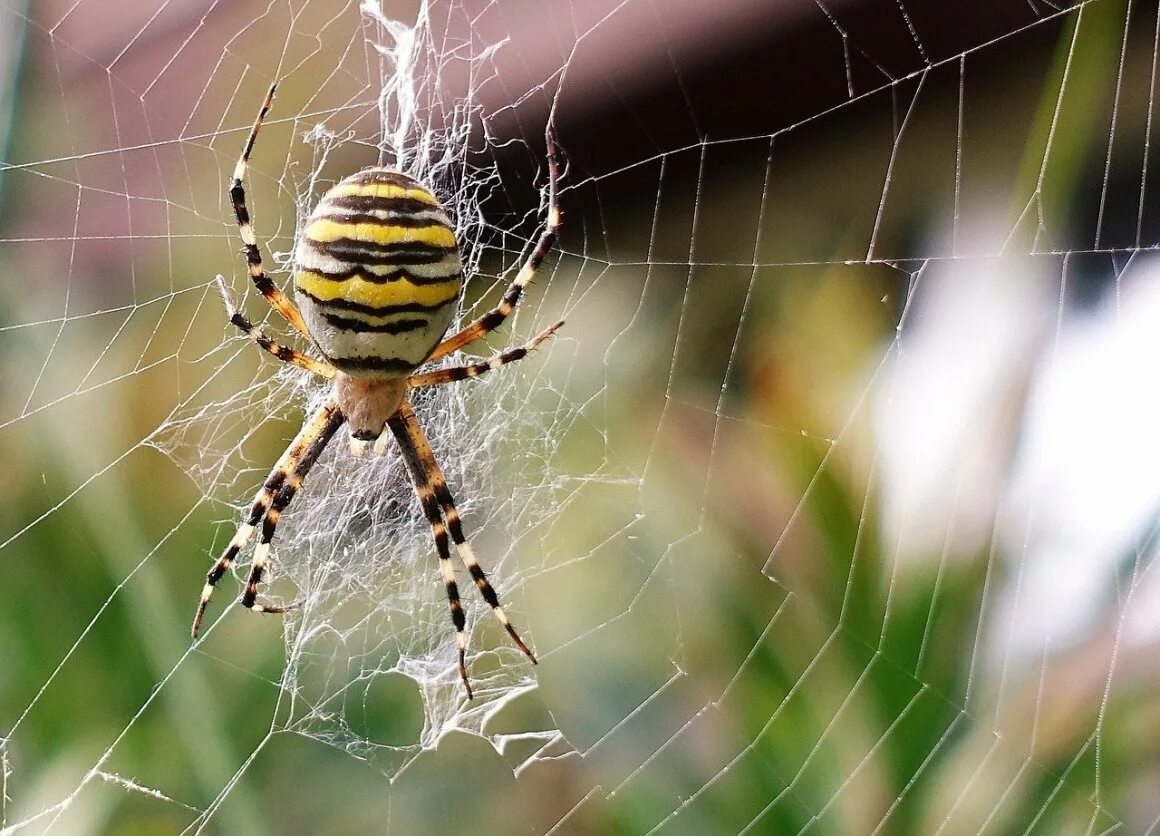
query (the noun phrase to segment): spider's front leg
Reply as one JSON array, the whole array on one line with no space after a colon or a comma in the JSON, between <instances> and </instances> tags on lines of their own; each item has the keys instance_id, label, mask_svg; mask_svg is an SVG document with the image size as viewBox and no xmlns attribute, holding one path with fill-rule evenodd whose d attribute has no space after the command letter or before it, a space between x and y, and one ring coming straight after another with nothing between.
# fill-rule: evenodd
<instances>
[{"instance_id":1,"label":"spider's front leg","mask_svg":"<svg viewBox=\"0 0 1160 836\"><path fill-rule=\"evenodd\" d=\"M254 556L248 582L242 600L243 605L256 611L278 613L296 608L298 604L271 606L256 603L257 587L268 563L270 545L280 516L293 498L309 471L345 420L344 414L333 400L328 400L308 420L287 449L278 460L252 505L246 522L242 525L208 573L191 630L192 637L197 637L214 588L229 570L259 524L262 528L261 539Z\"/></svg>"},{"instance_id":2,"label":"spider's front leg","mask_svg":"<svg viewBox=\"0 0 1160 836\"><path fill-rule=\"evenodd\" d=\"M460 674L470 700L472 693L465 662L467 642L464 617L448 545L448 531L475 585L515 644L534 665L538 663L536 657L512 625L493 586L487 578L463 532L458 510L430 445L410 405L405 400L387 424L399 445L419 499L432 528L458 641Z\"/></svg>"}]
</instances>

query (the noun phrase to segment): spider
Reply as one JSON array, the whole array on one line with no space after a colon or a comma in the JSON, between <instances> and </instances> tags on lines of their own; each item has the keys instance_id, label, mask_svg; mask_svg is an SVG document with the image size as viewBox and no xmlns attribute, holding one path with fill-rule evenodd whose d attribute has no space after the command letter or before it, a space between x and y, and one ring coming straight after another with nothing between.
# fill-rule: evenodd
<instances>
[{"instance_id":1,"label":"spider","mask_svg":"<svg viewBox=\"0 0 1160 836\"><path fill-rule=\"evenodd\" d=\"M383 167L368 168L342 180L324 194L306 221L294 255L295 305L266 274L246 203L244 181L251 152L277 89L270 86L233 172L230 195L252 282L268 303L322 354L322 361L270 338L236 308L222 276L215 277L230 321L262 349L279 359L332 381L331 395L307 420L279 459L256 496L245 520L207 574L191 630L196 639L214 589L260 525L260 534L241 601L245 608L261 613L285 613L301 607L301 601L281 606L259 602L257 596L278 522L324 449L345 422L349 426L351 453L362 456L371 445L381 455L392 435L397 442L421 506L432 530L458 644L458 669L469 699L472 692L467 670L465 620L448 542L449 536L474 583L513 641L534 665L537 658L515 630L465 536L455 502L425 434L406 398L409 390L472 378L522 358L564 324L561 320L526 343L477 362L417 372L418 368L475 342L504 323L555 242L561 217L557 199L559 156L551 125L546 132L549 190L548 218L535 246L496 307L444 340L464 284L457 239L447 214L431 192L412 177Z\"/></svg>"}]
</instances>

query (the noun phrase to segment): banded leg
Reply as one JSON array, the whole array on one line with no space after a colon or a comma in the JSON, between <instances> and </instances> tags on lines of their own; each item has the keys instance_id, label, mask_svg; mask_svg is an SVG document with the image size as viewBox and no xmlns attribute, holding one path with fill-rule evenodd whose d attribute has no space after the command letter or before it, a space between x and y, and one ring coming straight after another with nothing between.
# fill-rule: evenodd
<instances>
[{"instance_id":1,"label":"banded leg","mask_svg":"<svg viewBox=\"0 0 1160 836\"><path fill-rule=\"evenodd\" d=\"M279 606L256 603L258 586L268 565L272 539L282 513L291 502L302 485L305 478L327 445L344 422L345 417L337 405L328 402L315 414L318 420L303 452L283 481L263 517L261 536L255 551L248 580L241 601L243 606L256 612L273 613L283 613L299 608L300 602Z\"/></svg>"},{"instance_id":2,"label":"banded leg","mask_svg":"<svg viewBox=\"0 0 1160 836\"><path fill-rule=\"evenodd\" d=\"M208 605L216 585L231 568L241 550L248 543L258 524L262 522L280 494L288 479L297 473L299 484L306 473L300 467L318 438L328 433L332 435L345 418L334 403L328 401L307 420L302 429L276 463L263 486L257 494L246 519L207 574L191 630L192 637L197 638ZM329 429L331 421L336 421L335 429Z\"/></svg>"},{"instance_id":3,"label":"banded leg","mask_svg":"<svg viewBox=\"0 0 1160 836\"><path fill-rule=\"evenodd\" d=\"M230 321L248 336L262 349L282 361L299 367L330 380L334 376L337 370L327 362L314 359L292 347L278 343L252 324L237 308L230 294L223 277L219 274L214 278L226 308Z\"/></svg>"},{"instance_id":4,"label":"banded leg","mask_svg":"<svg viewBox=\"0 0 1160 836\"><path fill-rule=\"evenodd\" d=\"M296 306L274 283L264 270L262 259L247 206L244 180L248 166L248 161L260 129L272 103L277 85L273 83L270 87L249 134L233 173L230 195L239 230L244 246L249 276L257 289L271 306L292 326L302 335L309 338L309 334L301 314Z\"/></svg>"},{"instance_id":5,"label":"banded leg","mask_svg":"<svg viewBox=\"0 0 1160 836\"><path fill-rule=\"evenodd\" d=\"M423 492L432 494L446 520L446 526L465 566L481 594L513 641L534 665L538 660L518 634L508 617L493 586L487 578L463 532L460 517L453 498L427 438L409 404L404 402L397 413L388 423L397 439L408 466L422 476L424 484Z\"/></svg>"},{"instance_id":6,"label":"banded leg","mask_svg":"<svg viewBox=\"0 0 1160 836\"><path fill-rule=\"evenodd\" d=\"M410 389L448 383L478 376L512 362L520 360L551 336L565 323L562 319L523 345L503 351L488 360L466 365L444 368L425 373L413 374L406 380Z\"/></svg>"},{"instance_id":7,"label":"banded leg","mask_svg":"<svg viewBox=\"0 0 1160 836\"><path fill-rule=\"evenodd\" d=\"M424 513L431 527L440 563L441 572L457 637L459 672L469 699L474 698L466 667L467 636L465 630L465 618L449 549L447 528L442 517L438 500L422 461L410 440L406 423L401 410L388 420L387 425L399 442L402 455Z\"/></svg>"},{"instance_id":8,"label":"banded leg","mask_svg":"<svg viewBox=\"0 0 1160 836\"><path fill-rule=\"evenodd\" d=\"M502 296L499 305L438 345L427 359L436 360L469 344L476 341L500 326L516 307L524 289L534 278L543 260L554 246L561 221L561 214L558 203L557 190L559 167L559 153L553 128L550 124L546 132L546 139L549 175L549 201L547 222L535 247L513 281Z\"/></svg>"}]
</instances>

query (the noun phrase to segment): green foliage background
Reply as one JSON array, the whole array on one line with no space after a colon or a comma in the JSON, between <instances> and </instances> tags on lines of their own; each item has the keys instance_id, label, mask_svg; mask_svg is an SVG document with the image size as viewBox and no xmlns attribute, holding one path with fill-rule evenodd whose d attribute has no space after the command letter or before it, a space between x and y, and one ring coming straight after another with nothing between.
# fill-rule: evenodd
<instances>
[{"instance_id":1,"label":"green foliage background","mask_svg":"<svg viewBox=\"0 0 1160 836\"><path fill-rule=\"evenodd\" d=\"M939 572L937 559L900 568L880 526L871 416L854 405L891 348L915 279L911 253L952 214L952 202L982 196L1009 206L1014 251L1078 248L1066 229L1090 216L1092 172L1102 169L1116 87L1146 89L1146 41L1121 60L1126 4L1100 0L1044 26L1052 46L1016 61L972 59L963 105L958 87L935 76L908 124L884 223L875 223L883 166L918 78L889 89L901 106L790 132L776 141L776 191L760 195L770 139L713 148L696 202L704 266L689 270L690 230L681 211L656 210L655 189L598 211L580 185L565 198L567 225L548 294L588 282L593 228L656 246L652 264L629 266L633 246L616 247L546 362L563 355L600 388L600 422L561 439L561 465L575 473L604 457L637 481L593 480L547 532L556 569L531 577L513 601L544 656L538 693L504 722L554 722L583 755L543 760L513 776L513 763L477 737L452 733L392 782L379 767L317 740L281 732L294 708L281 699L282 631L235 612L206 648L190 651L188 619L221 514L167 458L145 443L225 327L205 278L237 266L225 203L215 209L239 131L184 148L200 230L146 219L139 239L87 242L79 252L32 243L39 218L64 231L90 169L65 150L65 169L44 164L59 145L61 97L75 103L69 130L84 135L85 94L45 72L53 62L32 48L9 96L13 117L0 225L7 290L0 298L3 592L0 596L0 733L5 761L5 825L24 820L99 769L57 821L57 832L178 833L211 807L210 833L541 832L581 833L714 833L863 832L975 832L1141 832L1157 813L1156 655L1140 653L1104 695L1114 613L1096 635L1039 669L1016 672L1001 703L993 680L971 680L987 583L1003 583L991 544ZM406 682L388 677L347 718L377 743L411 740L422 717ZM61 323L61 275L71 275L69 310L114 310L130 262L135 313ZM289 236L290 208L273 227L281 195L259 162L253 189L271 235ZM295 426L271 420L250 456L271 462ZM1117 108L1118 131L1141 130L1149 102L1138 94ZM969 152L962 195L939 184L957 147ZM260 153L269 161L291 148L289 125L273 123ZM751 266L755 231L767 252L801 255L760 269ZM669 195L691 195L700 183L675 170L664 180ZM291 79L279 94L283 103L309 100L307 81ZM580 182L591 155L568 138L562 133ZM257 358L234 376L240 386L269 366ZM361 165L357 145L330 162L336 169ZM866 264L867 245L900 260ZM761 228L739 206L762 200ZM246 95L227 123L242 128ZM107 381L103 368L132 370Z\"/></svg>"}]
</instances>

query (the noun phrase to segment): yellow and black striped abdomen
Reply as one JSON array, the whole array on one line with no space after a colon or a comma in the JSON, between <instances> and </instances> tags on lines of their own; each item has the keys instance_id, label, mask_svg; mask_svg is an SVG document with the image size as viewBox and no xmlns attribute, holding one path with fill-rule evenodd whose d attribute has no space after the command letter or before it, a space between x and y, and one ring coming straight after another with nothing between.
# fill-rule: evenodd
<instances>
[{"instance_id":1,"label":"yellow and black striped abdomen","mask_svg":"<svg viewBox=\"0 0 1160 836\"><path fill-rule=\"evenodd\" d=\"M327 360L343 372L356 376L390 378L405 376L426 359L450 325L462 284L462 267L454 231L448 217L434 196L413 178L387 169L369 169L342 180L323 196L305 224L295 254L295 286L297 302L313 339Z\"/></svg>"}]
</instances>

